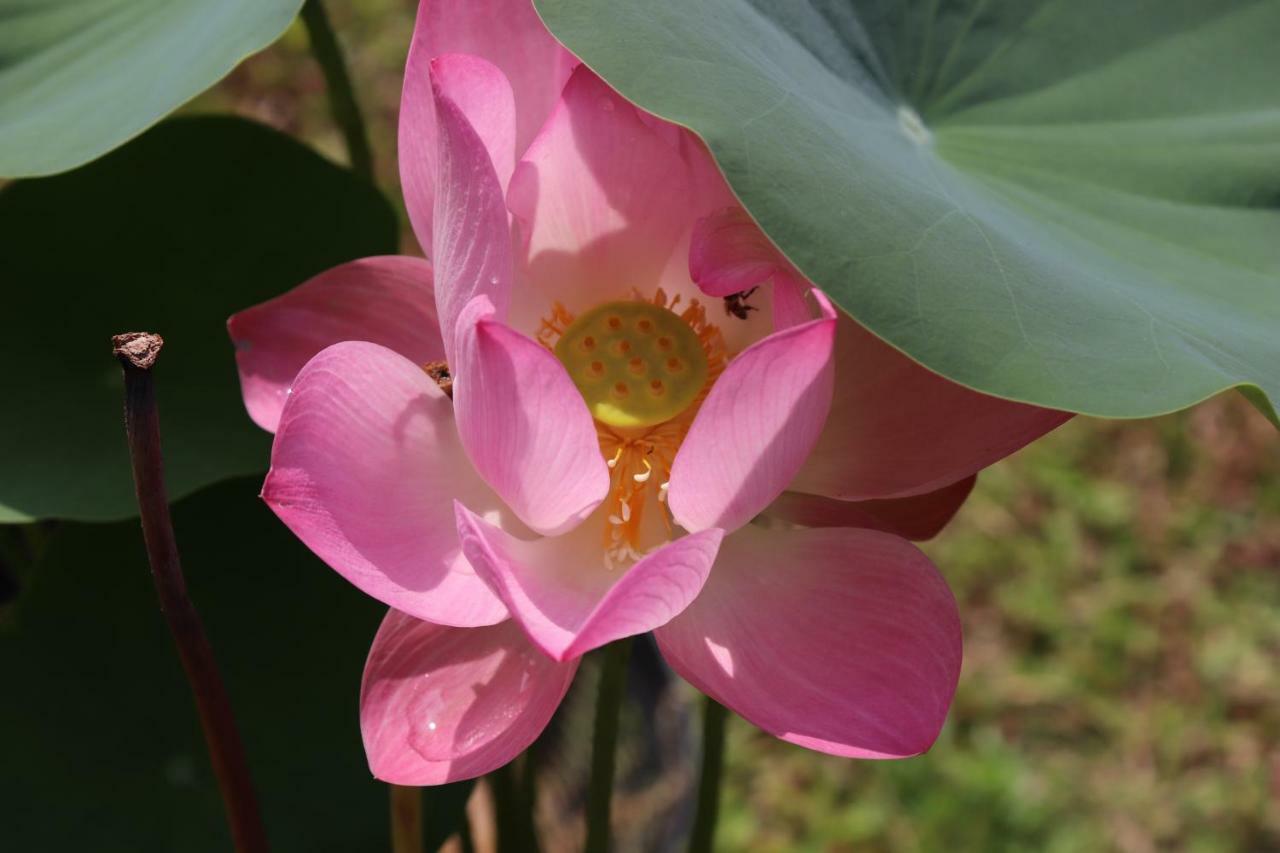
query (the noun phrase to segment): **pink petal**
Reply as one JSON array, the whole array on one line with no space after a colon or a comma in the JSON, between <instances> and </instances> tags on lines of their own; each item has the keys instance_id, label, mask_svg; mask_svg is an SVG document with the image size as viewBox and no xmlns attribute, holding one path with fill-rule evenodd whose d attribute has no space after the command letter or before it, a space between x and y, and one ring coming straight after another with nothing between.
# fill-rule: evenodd
<instances>
[{"instance_id":1,"label":"pink petal","mask_svg":"<svg viewBox=\"0 0 1280 853\"><path fill-rule=\"evenodd\" d=\"M416 37L406 67L401 106L398 147L402 189L410 219L420 243L428 249L432 240L436 182L438 132L432 82L454 103L472 126L489 156L500 186L504 191L514 166L515 152L516 110L511 85L498 67L480 57L456 54L437 55L423 48Z\"/></svg>"},{"instance_id":2,"label":"pink petal","mask_svg":"<svg viewBox=\"0 0 1280 853\"><path fill-rule=\"evenodd\" d=\"M722 297L750 289L770 279L780 270L791 271L793 278L802 278L777 250L742 207L736 205L721 209L697 222L693 235L689 258L690 276L707 295Z\"/></svg>"},{"instance_id":3,"label":"pink petal","mask_svg":"<svg viewBox=\"0 0 1280 853\"><path fill-rule=\"evenodd\" d=\"M693 133L682 127L642 112L641 116L652 125L666 128L668 138L675 139L675 145L685 163L688 201L686 209L681 212L682 221L681 236L663 277L664 288L681 291L687 301L705 294L690 275L690 260L698 223L718 211L736 205L737 201L706 145ZM761 293L753 296L750 303L759 310L750 312L746 320L729 321L727 311L721 327L731 351L737 351L770 333L771 294Z\"/></svg>"},{"instance_id":4,"label":"pink petal","mask_svg":"<svg viewBox=\"0 0 1280 853\"><path fill-rule=\"evenodd\" d=\"M436 316L430 264L421 259L397 256L363 258L329 269L280 296L237 313L228 320L228 332L235 345L243 398L250 417L261 427L274 433L291 383L309 359L329 345L348 340L364 340L381 344L420 364L445 357Z\"/></svg>"},{"instance_id":5,"label":"pink petal","mask_svg":"<svg viewBox=\"0 0 1280 853\"><path fill-rule=\"evenodd\" d=\"M883 342L848 317L840 315L836 348L836 392L824 432L791 489L848 500L902 497L930 492L972 475L1067 421L1071 414L994 398L965 388L927 370Z\"/></svg>"},{"instance_id":6,"label":"pink petal","mask_svg":"<svg viewBox=\"0 0 1280 853\"><path fill-rule=\"evenodd\" d=\"M664 655L673 668L696 687L766 731L792 743L837 755L866 758L904 757L925 752L935 740L951 703L961 667L961 629L955 601L937 570L914 546L889 534L865 530L831 529L768 531L749 526L726 538L707 587L689 609L654 633Z\"/></svg>"},{"instance_id":7,"label":"pink petal","mask_svg":"<svg viewBox=\"0 0 1280 853\"><path fill-rule=\"evenodd\" d=\"M462 442L477 471L530 528L546 535L559 534L577 525L599 505L609 490L609 471L599 448L596 429L583 397L553 354L536 342L491 319L491 307L483 296L470 305L458 324L458 348L453 372L455 411Z\"/></svg>"},{"instance_id":8,"label":"pink petal","mask_svg":"<svg viewBox=\"0 0 1280 853\"><path fill-rule=\"evenodd\" d=\"M522 239L516 267L519 284L513 295L512 322L522 329L533 329L555 301L577 314L607 301L631 298L637 292L648 298L660 287L671 297L680 297L685 305L705 297L688 277L688 254L693 228L698 219L733 202L732 194L704 145L691 132L643 112L622 98L584 66L575 71L548 122L517 165L508 189L508 207L516 217ZM738 351L768 333L771 321L769 294L762 294L746 319L727 319L720 327L730 351Z\"/></svg>"},{"instance_id":9,"label":"pink petal","mask_svg":"<svg viewBox=\"0 0 1280 853\"><path fill-rule=\"evenodd\" d=\"M767 510L769 516L809 527L860 527L884 531L915 541L923 541L935 537L954 516L971 492L976 481L976 475L972 475L949 486L925 494L903 498L862 501L845 501L792 491L784 492Z\"/></svg>"},{"instance_id":10,"label":"pink petal","mask_svg":"<svg viewBox=\"0 0 1280 853\"><path fill-rule=\"evenodd\" d=\"M682 157L686 161L690 174L690 192L694 202L689 213L691 226L715 212L737 204L737 200L705 143L697 136L680 126L641 111L641 117L653 125L665 128L669 137L675 140ZM687 265L688 253L682 259ZM692 237L692 226L689 230Z\"/></svg>"},{"instance_id":11,"label":"pink petal","mask_svg":"<svg viewBox=\"0 0 1280 853\"><path fill-rule=\"evenodd\" d=\"M535 644L555 660L572 659L616 639L650 631L674 618L698 595L714 562L723 531L713 529L686 536L660 547L626 569L611 569L604 566L601 526L586 525L568 536L528 541L517 539L478 518L459 502L457 509L458 529L464 552L501 598Z\"/></svg>"},{"instance_id":12,"label":"pink petal","mask_svg":"<svg viewBox=\"0 0 1280 853\"><path fill-rule=\"evenodd\" d=\"M510 83L497 67L484 59L464 54L442 54L431 61L429 75L436 89L454 103L472 127L488 152L501 188L505 191L515 164L515 103Z\"/></svg>"},{"instance_id":13,"label":"pink petal","mask_svg":"<svg viewBox=\"0 0 1280 853\"><path fill-rule=\"evenodd\" d=\"M435 268L436 301L448 360L452 366L456 357L454 339L458 315L473 298L480 294L489 298L499 318L506 318L509 303L512 268L509 225L503 194L494 166L476 130L446 89L452 75L433 66L432 81L438 129L435 208L431 252Z\"/></svg>"},{"instance_id":14,"label":"pink petal","mask_svg":"<svg viewBox=\"0 0 1280 853\"><path fill-rule=\"evenodd\" d=\"M786 270L779 270L773 277L772 309L775 330L781 330L806 322L812 315L805 296L814 290L808 281Z\"/></svg>"},{"instance_id":15,"label":"pink petal","mask_svg":"<svg viewBox=\"0 0 1280 853\"><path fill-rule=\"evenodd\" d=\"M508 192L508 206L522 222L527 254L524 275L544 306L557 299L575 313L611 299L630 298L634 288L648 295L661 285L671 293L698 295L687 274L687 241L695 222L714 201L695 170L715 169L708 158L691 159L672 141L688 131L665 129L660 120L644 115L584 66L573 73L555 110L516 168Z\"/></svg>"},{"instance_id":16,"label":"pink petal","mask_svg":"<svg viewBox=\"0 0 1280 853\"><path fill-rule=\"evenodd\" d=\"M833 353L836 322L830 306L823 300L825 317L771 334L735 357L720 376L701 407L672 465L668 498L674 520L689 531L715 527L734 531L771 503L788 486L810 452L824 424L832 400Z\"/></svg>"},{"instance_id":17,"label":"pink petal","mask_svg":"<svg viewBox=\"0 0 1280 853\"><path fill-rule=\"evenodd\" d=\"M723 297L771 284L774 329L779 330L808 321L811 313L804 298L813 287L771 243L742 207L734 204L698 221L693 232L689 257L690 276L705 294Z\"/></svg>"},{"instance_id":18,"label":"pink petal","mask_svg":"<svg viewBox=\"0 0 1280 853\"><path fill-rule=\"evenodd\" d=\"M578 662L556 663L531 646L515 622L506 621L490 627L462 629L434 625L393 610L385 618L375 638L366 666L361 692L360 722L367 757L374 777L399 785L435 785L480 776L509 762L531 744L544 729L571 683Z\"/></svg>"},{"instance_id":19,"label":"pink petal","mask_svg":"<svg viewBox=\"0 0 1280 853\"><path fill-rule=\"evenodd\" d=\"M410 55L420 52L432 57L447 53L468 54L483 58L498 67L509 81L514 92L516 109L516 150L523 151L537 134L554 106L568 78L579 62L550 35L529 0L431 0L420 3Z\"/></svg>"},{"instance_id":20,"label":"pink petal","mask_svg":"<svg viewBox=\"0 0 1280 853\"><path fill-rule=\"evenodd\" d=\"M457 438L450 401L418 366L381 345L350 341L327 348L310 361L297 376L282 414L272 451L271 468L263 488L263 499L306 545L345 578L372 597L424 620L459 626L489 625L506 617L505 608L461 555L450 501L457 496L483 512L496 513L501 505L472 470Z\"/></svg>"}]
</instances>

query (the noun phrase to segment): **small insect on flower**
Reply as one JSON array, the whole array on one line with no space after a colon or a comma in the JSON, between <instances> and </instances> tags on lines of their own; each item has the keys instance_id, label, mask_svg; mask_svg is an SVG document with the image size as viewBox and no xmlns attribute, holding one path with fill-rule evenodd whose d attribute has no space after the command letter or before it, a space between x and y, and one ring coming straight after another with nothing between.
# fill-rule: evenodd
<instances>
[{"instance_id":1,"label":"small insect on flower","mask_svg":"<svg viewBox=\"0 0 1280 853\"><path fill-rule=\"evenodd\" d=\"M725 313L741 320L748 320L749 312L760 310L755 306L748 304L748 299L760 288L756 286L744 291L731 294L723 299Z\"/></svg>"}]
</instances>

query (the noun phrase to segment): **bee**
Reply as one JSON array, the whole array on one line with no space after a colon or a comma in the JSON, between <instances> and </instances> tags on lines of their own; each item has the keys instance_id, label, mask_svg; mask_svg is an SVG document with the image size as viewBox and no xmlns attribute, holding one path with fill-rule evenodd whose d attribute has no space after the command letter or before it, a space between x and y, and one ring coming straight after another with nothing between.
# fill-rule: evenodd
<instances>
[{"instance_id":1,"label":"bee","mask_svg":"<svg viewBox=\"0 0 1280 853\"><path fill-rule=\"evenodd\" d=\"M725 313L743 320L748 319L749 312L758 310L757 306L750 305L747 300L759 289L758 286L724 297L724 307Z\"/></svg>"}]
</instances>

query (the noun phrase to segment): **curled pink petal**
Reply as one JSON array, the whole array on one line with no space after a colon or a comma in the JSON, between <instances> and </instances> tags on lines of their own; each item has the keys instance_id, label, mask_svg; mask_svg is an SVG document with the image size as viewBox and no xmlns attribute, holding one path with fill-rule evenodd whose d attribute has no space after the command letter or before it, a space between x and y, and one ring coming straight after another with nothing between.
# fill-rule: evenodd
<instances>
[{"instance_id":1,"label":"curled pink petal","mask_svg":"<svg viewBox=\"0 0 1280 853\"><path fill-rule=\"evenodd\" d=\"M425 260L395 255L362 259L337 266L320 274L280 296L232 315L228 322L228 333L234 342L243 398L250 417L261 427L274 433L291 383L309 359L329 345L348 340L363 340L382 344L421 364L445 357L436 317L430 265Z\"/></svg>"},{"instance_id":2,"label":"curled pink petal","mask_svg":"<svg viewBox=\"0 0 1280 853\"><path fill-rule=\"evenodd\" d=\"M772 309L775 331L808 321L812 316L804 298L813 287L768 239L742 207L733 204L699 220L693 231L689 254L690 276L707 295L725 297L768 285L772 287Z\"/></svg>"},{"instance_id":3,"label":"curled pink petal","mask_svg":"<svg viewBox=\"0 0 1280 853\"><path fill-rule=\"evenodd\" d=\"M454 338L459 313L477 295L487 296L499 318L505 320L510 300L512 266L509 223L503 193L491 158L471 122L446 90L452 76L432 66L432 83L438 135L433 227L431 249L435 270L436 303L449 364L456 360Z\"/></svg>"},{"instance_id":4,"label":"curled pink petal","mask_svg":"<svg viewBox=\"0 0 1280 853\"><path fill-rule=\"evenodd\" d=\"M400 112L399 151L401 181L410 218L420 243L430 245L434 204L436 124L428 72L433 60L446 54L465 54L493 70L470 74L458 82L471 89L472 97L455 87L449 93L471 120L490 151L504 190L514 156L524 151L544 122L577 61L552 38L527 0L429 0L420 4L405 70ZM498 107L507 114L500 124L479 119L474 107L493 113ZM499 77L505 92L497 90Z\"/></svg>"},{"instance_id":5,"label":"curled pink petal","mask_svg":"<svg viewBox=\"0 0 1280 853\"><path fill-rule=\"evenodd\" d=\"M903 497L931 492L977 472L1067 421L1072 414L1009 401L975 392L927 370L870 333L845 315L840 315L836 344L836 391L825 429L811 455L790 489L847 500Z\"/></svg>"},{"instance_id":6,"label":"curled pink petal","mask_svg":"<svg viewBox=\"0 0 1280 853\"><path fill-rule=\"evenodd\" d=\"M360 720L366 754L374 777L391 783L416 786L433 785L477 777L508 763L531 744L544 729L571 683L578 662L556 663L531 646L515 622L507 621L487 628L453 628L422 622L392 609L382 623L367 659L361 693Z\"/></svg>"},{"instance_id":7,"label":"curled pink petal","mask_svg":"<svg viewBox=\"0 0 1280 853\"><path fill-rule=\"evenodd\" d=\"M777 737L809 748L841 756L865 758L905 757L925 752L936 739L954 695L961 664L961 629L954 598L929 559L904 540L878 531L841 529L765 530L749 526L726 538L705 590L691 606L655 634L663 654L673 668L700 690Z\"/></svg>"},{"instance_id":8,"label":"curled pink petal","mask_svg":"<svg viewBox=\"0 0 1280 853\"><path fill-rule=\"evenodd\" d=\"M565 84L578 61L556 41L546 29L529 0L429 0L420 4L411 51L425 52L430 58L448 53L473 55L488 61L501 70L513 89L516 112L516 150L523 151L537 134L557 101Z\"/></svg>"},{"instance_id":9,"label":"curled pink petal","mask_svg":"<svg viewBox=\"0 0 1280 853\"><path fill-rule=\"evenodd\" d=\"M830 306L823 300L825 317L777 332L749 347L730 362L703 403L672 464L668 500L675 521L690 531L719 527L731 531L750 521L786 489L813 447L825 421L832 397L833 353L836 322Z\"/></svg>"},{"instance_id":10,"label":"curled pink petal","mask_svg":"<svg viewBox=\"0 0 1280 853\"><path fill-rule=\"evenodd\" d=\"M413 228L420 243L429 249L432 240L436 181L438 136L436 111L432 89L432 77L471 123L489 155L501 188L505 190L515 159L515 109L511 88L501 71L481 58L463 55L444 55L434 58L415 48L411 49L404 81L399 126L399 165L403 195Z\"/></svg>"},{"instance_id":11,"label":"curled pink petal","mask_svg":"<svg viewBox=\"0 0 1280 853\"><path fill-rule=\"evenodd\" d=\"M305 544L343 577L374 598L417 617L444 624L466 626L491 624L507 617L505 607L467 563L458 542L450 499L463 496L483 513L498 513L501 503L474 473L458 440L450 402L420 367L381 345L349 341L329 347L312 359L296 377L279 423L262 498Z\"/></svg>"},{"instance_id":12,"label":"curled pink petal","mask_svg":"<svg viewBox=\"0 0 1280 853\"><path fill-rule=\"evenodd\" d=\"M792 491L784 492L766 511L771 517L810 527L858 527L884 531L915 541L925 541L937 535L955 515L974 487L976 475L970 476L936 491L910 497L862 501L846 501Z\"/></svg>"},{"instance_id":13,"label":"curled pink petal","mask_svg":"<svg viewBox=\"0 0 1280 853\"><path fill-rule=\"evenodd\" d=\"M556 357L540 344L491 319L492 310L485 297L478 297L458 321L458 347L454 368L454 404L461 441L479 473L530 529L551 536L573 528L599 505L609 490L609 470L600 452L596 428L583 398Z\"/></svg>"},{"instance_id":14,"label":"curled pink petal","mask_svg":"<svg viewBox=\"0 0 1280 853\"><path fill-rule=\"evenodd\" d=\"M675 617L698 595L708 575L724 532L708 530L667 543L627 568L607 568L601 560L600 527L586 525L568 536L526 541L514 537L480 519L460 503L456 505L459 535L468 558L501 598L535 644L555 660L569 660L616 639L650 631Z\"/></svg>"},{"instance_id":15,"label":"curled pink petal","mask_svg":"<svg viewBox=\"0 0 1280 853\"><path fill-rule=\"evenodd\" d=\"M763 233L743 208L737 205L721 209L699 220L694 230L689 255L689 274L706 295L724 297L757 286L770 279L780 270L791 272L793 278L802 278Z\"/></svg>"},{"instance_id":16,"label":"curled pink petal","mask_svg":"<svg viewBox=\"0 0 1280 853\"><path fill-rule=\"evenodd\" d=\"M429 74L434 87L453 102L471 126L489 154L501 189L505 191L515 164L515 106L510 84L498 68L483 58L463 54L444 54L432 59Z\"/></svg>"},{"instance_id":17,"label":"curled pink petal","mask_svg":"<svg viewBox=\"0 0 1280 853\"><path fill-rule=\"evenodd\" d=\"M782 269L775 274L772 280L773 292L773 303L772 307L775 330L782 330L808 321L812 316L812 312L806 300L806 296L815 290L807 281Z\"/></svg>"}]
</instances>

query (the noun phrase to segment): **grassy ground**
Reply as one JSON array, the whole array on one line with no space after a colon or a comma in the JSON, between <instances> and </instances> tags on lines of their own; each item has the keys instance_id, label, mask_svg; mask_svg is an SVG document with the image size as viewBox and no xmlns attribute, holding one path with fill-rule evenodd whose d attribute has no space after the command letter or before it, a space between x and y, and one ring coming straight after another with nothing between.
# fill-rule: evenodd
<instances>
[{"instance_id":1,"label":"grassy ground","mask_svg":"<svg viewBox=\"0 0 1280 853\"><path fill-rule=\"evenodd\" d=\"M738 720L733 726L720 848L727 850L1191 851L1280 851L1280 470L1280 441L1272 428L1239 397L1229 394L1189 412L1152 421L1122 423L1079 420L983 475L974 496L950 529L927 547L953 585L966 626L965 666L955 708L940 741L927 758L895 763L858 763L821 756L772 740ZM329 123L320 73L307 55L305 34L296 26L278 45L251 60L191 108L245 113L302 137L336 159L342 159L341 138ZM408 0L366 0L329 5L349 55L371 131L380 181L395 196L394 122L413 6Z\"/></svg>"}]
</instances>

